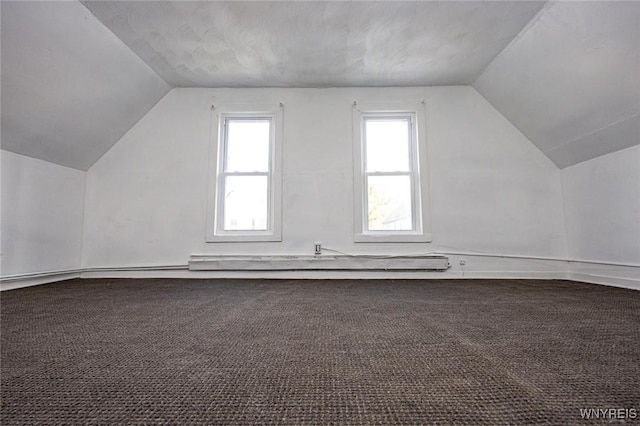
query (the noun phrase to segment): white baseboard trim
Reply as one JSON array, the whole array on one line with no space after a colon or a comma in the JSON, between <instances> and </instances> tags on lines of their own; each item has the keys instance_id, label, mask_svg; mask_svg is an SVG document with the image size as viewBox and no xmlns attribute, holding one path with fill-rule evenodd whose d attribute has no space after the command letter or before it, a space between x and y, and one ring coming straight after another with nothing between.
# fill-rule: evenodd
<instances>
[{"instance_id":1,"label":"white baseboard trim","mask_svg":"<svg viewBox=\"0 0 640 426\"><path fill-rule=\"evenodd\" d=\"M77 269L73 270L52 271L35 273L18 274L0 277L0 291L4 291L50 283L72 279L81 277L82 269Z\"/></svg>"},{"instance_id":2,"label":"white baseboard trim","mask_svg":"<svg viewBox=\"0 0 640 426\"><path fill-rule=\"evenodd\" d=\"M595 284L631 289L640 291L640 280L634 279L613 277L609 276L601 276L592 274L574 273L570 275L570 280Z\"/></svg>"},{"instance_id":3,"label":"white baseboard trim","mask_svg":"<svg viewBox=\"0 0 640 426\"><path fill-rule=\"evenodd\" d=\"M489 279L493 278L502 279L537 279L546 280L567 278L565 273L538 271L487 271L467 272L463 273L458 271L404 271L322 270L271 271L200 271L178 270L169 271L165 270L123 271L87 271L82 273L81 278L169 278L210 279L222 278L231 279L249 279L253 278L268 279Z\"/></svg>"},{"instance_id":4,"label":"white baseboard trim","mask_svg":"<svg viewBox=\"0 0 640 426\"><path fill-rule=\"evenodd\" d=\"M640 290L640 268L633 264L628 265L613 263L521 256L506 256L456 252L449 253L451 266L447 271L376 271L354 270L301 270L295 271L243 270L229 271L225 270L211 271L198 271L188 270L188 265L165 265L109 267L93 267L81 269L16 275L0 277L0 291L76 278L179 278L198 279L231 278L245 279L254 278L281 279L537 279L541 280L562 279ZM465 265L460 265L460 260L466 260Z\"/></svg>"},{"instance_id":5,"label":"white baseboard trim","mask_svg":"<svg viewBox=\"0 0 640 426\"><path fill-rule=\"evenodd\" d=\"M473 270L462 273L458 271L452 271L445 274L448 276L444 278L469 279L523 279L546 280L563 280L568 278L566 272L562 271L553 271L555 270L545 271L536 270L530 271L519 271L515 270L507 271L487 271L483 270L473 271Z\"/></svg>"},{"instance_id":6,"label":"white baseboard trim","mask_svg":"<svg viewBox=\"0 0 640 426\"><path fill-rule=\"evenodd\" d=\"M394 257L378 259L374 256L369 259L357 256L345 257L326 256L310 259L306 257L286 256L275 256L276 260L285 260L275 268L248 263L246 259L267 265L274 263L273 259L257 259L261 256L238 256L238 258L202 255L192 256L196 259L206 259L209 264L200 269L198 262L192 262L188 271L186 265L176 265L164 267L136 267L116 268L110 267L88 268L83 271L82 278L188 278L192 279L237 278L304 279L489 279L493 278L506 279L567 279L567 262L555 259L541 258L466 255L462 256L457 254L449 258L451 267L443 271L421 270L367 270L362 268L363 264L380 260L389 262L388 266L399 260L407 261L408 259ZM466 261L465 265L459 265L462 258ZM309 264L313 264L313 269L307 269ZM220 257L213 262L209 258ZM437 254L441 260L444 254ZM334 266L340 267L337 271Z\"/></svg>"},{"instance_id":7,"label":"white baseboard trim","mask_svg":"<svg viewBox=\"0 0 640 426\"><path fill-rule=\"evenodd\" d=\"M569 266L569 276L571 280L579 281L596 284L640 290L640 267L636 265L606 264L602 263L598 264L582 262L576 261Z\"/></svg>"},{"instance_id":8,"label":"white baseboard trim","mask_svg":"<svg viewBox=\"0 0 640 426\"><path fill-rule=\"evenodd\" d=\"M103 268L84 268L61 270L27 273L15 274L0 276L0 291L4 291L45 284L77 278L84 278L84 274L88 271L94 270L107 273L110 271L125 273L128 271L143 271L147 270L156 271L162 271L174 269L187 269L186 265L178 266L153 266L131 267Z\"/></svg>"}]
</instances>

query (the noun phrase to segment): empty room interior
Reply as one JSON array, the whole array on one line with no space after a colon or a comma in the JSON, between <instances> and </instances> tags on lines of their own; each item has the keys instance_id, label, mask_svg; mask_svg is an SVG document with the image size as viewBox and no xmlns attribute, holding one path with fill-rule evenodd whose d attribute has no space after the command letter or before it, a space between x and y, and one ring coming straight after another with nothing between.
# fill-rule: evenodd
<instances>
[{"instance_id":1,"label":"empty room interior","mask_svg":"<svg viewBox=\"0 0 640 426\"><path fill-rule=\"evenodd\" d=\"M1 78L0 423L9 424L585 424L640 422L640 2L594 1L1 1Z\"/></svg>"}]
</instances>

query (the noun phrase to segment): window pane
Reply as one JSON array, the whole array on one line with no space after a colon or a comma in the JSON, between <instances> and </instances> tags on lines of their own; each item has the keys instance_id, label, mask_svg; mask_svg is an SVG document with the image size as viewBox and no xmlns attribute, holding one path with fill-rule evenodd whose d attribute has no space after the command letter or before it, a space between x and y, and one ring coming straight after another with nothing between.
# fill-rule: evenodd
<instances>
[{"instance_id":1,"label":"window pane","mask_svg":"<svg viewBox=\"0 0 640 426\"><path fill-rule=\"evenodd\" d=\"M408 117L403 118L373 119L365 119L366 165L366 172L383 171L410 171L409 150L409 137L410 121Z\"/></svg>"},{"instance_id":2,"label":"window pane","mask_svg":"<svg viewBox=\"0 0 640 426\"><path fill-rule=\"evenodd\" d=\"M271 121L268 119L258 119L254 120L240 119L227 119L226 164L226 171L237 172L254 172L256 171L265 172L269 170L269 153L270 127Z\"/></svg>"},{"instance_id":3,"label":"window pane","mask_svg":"<svg viewBox=\"0 0 640 426\"><path fill-rule=\"evenodd\" d=\"M268 176L227 176L225 184L224 215L224 230L267 230L268 190Z\"/></svg>"},{"instance_id":4,"label":"window pane","mask_svg":"<svg viewBox=\"0 0 640 426\"><path fill-rule=\"evenodd\" d=\"M376 231L379 230L413 230L411 195L411 182L409 176L368 176L368 230Z\"/></svg>"}]
</instances>

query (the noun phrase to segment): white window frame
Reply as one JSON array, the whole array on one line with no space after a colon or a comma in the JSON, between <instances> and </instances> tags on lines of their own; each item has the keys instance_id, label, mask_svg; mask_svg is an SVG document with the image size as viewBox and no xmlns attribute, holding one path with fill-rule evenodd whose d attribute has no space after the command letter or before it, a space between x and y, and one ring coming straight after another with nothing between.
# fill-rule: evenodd
<instances>
[{"instance_id":1,"label":"white window frame","mask_svg":"<svg viewBox=\"0 0 640 426\"><path fill-rule=\"evenodd\" d=\"M353 106L352 122L353 126L354 186L354 242L359 243L382 242L431 242L432 238L429 218L429 195L426 127L426 102L412 103L401 102L397 103L389 102L375 104L361 105L355 102ZM368 230L367 176L378 176L410 175L411 179L412 191L412 230ZM370 118L402 118L406 117L410 119L409 153L411 169L409 172L366 172L366 162L365 119Z\"/></svg>"},{"instance_id":2,"label":"white window frame","mask_svg":"<svg viewBox=\"0 0 640 426\"><path fill-rule=\"evenodd\" d=\"M244 105L216 107L212 105L211 138L209 168L207 218L206 242L243 242L282 241L282 157L283 121L283 105ZM268 176L268 197L267 230L225 230L223 217L224 207L224 178L231 175L254 176ZM269 167L269 172L226 172L224 166L226 155L227 132L225 123L230 119L248 119L268 119L272 122L270 128Z\"/></svg>"}]
</instances>

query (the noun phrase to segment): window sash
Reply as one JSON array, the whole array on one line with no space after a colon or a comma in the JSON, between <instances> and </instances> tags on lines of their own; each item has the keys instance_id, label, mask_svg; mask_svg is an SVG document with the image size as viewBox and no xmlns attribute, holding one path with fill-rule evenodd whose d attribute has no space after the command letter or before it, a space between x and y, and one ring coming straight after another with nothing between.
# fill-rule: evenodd
<instances>
[{"instance_id":1,"label":"window sash","mask_svg":"<svg viewBox=\"0 0 640 426\"><path fill-rule=\"evenodd\" d=\"M229 122L244 122L269 121L269 132L268 153L267 172L270 172L272 168L272 158L273 136L273 118L268 116L258 116L249 115L245 116L225 116L223 120L224 131L223 136L222 166L221 169L224 172L228 172L229 130ZM235 173L244 173L242 172L232 172Z\"/></svg>"},{"instance_id":2,"label":"window sash","mask_svg":"<svg viewBox=\"0 0 640 426\"><path fill-rule=\"evenodd\" d=\"M363 222L364 226L364 231L368 233L392 233L415 232L417 228L416 192L415 177L415 173L411 172L368 172L364 173L363 185L364 207L363 212L365 217ZM410 192L411 200L410 206L411 216L411 229L407 230L388 230L370 229L369 216L369 177L393 177L395 176L405 176L409 177Z\"/></svg>"},{"instance_id":3,"label":"window sash","mask_svg":"<svg viewBox=\"0 0 640 426\"><path fill-rule=\"evenodd\" d=\"M421 225L420 220L421 216L420 205L420 189L418 183L418 167L415 113L362 113L360 125L361 131L361 157L362 187L362 232L371 235L412 234L417 232L421 232ZM369 228L369 211L368 182L370 176L409 176L410 180L411 208L411 230L373 230ZM366 124L368 120L404 120L408 121L409 130L408 133L408 157L409 170L399 171L368 171L367 162L367 139Z\"/></svg>"},{"instance_id":4,"label":"window sash","mask_svg":"<svg viewBox=\"0 0 640 426\"><path fill-rule=\"evenodd\" d=\"M222 142L220 146L220 162L217 183L216 218L216 235L226 235L269 234L273 232L274 225L273 186L274 140L275 133L273 116L262 114L257 115L251 114L240 114L234 114L224 115L221 120L223 126L222 137ZM266 229L254 230L247 229L231 230L225 229L225 203L226 185L227 177L232 176L267 176L267 208ZM268 171L241 172L235 171L231 172L227 170L227 161L229 121L269 121Z\"/></svg>"},{"instance_id":5,"label":"window sash","mask_svg":"<svg viewBox=\"0 0 640 426\"><path fill-rule=\"evenodd\" d=\"M218 188L219 188L219 201L218 229L224 233L243 233L266 232L270 231L271 217L272 217L271 176L270 172L224 172L219 174ZM266 193L267 206L266 229L225 229L225 213L226 207L225 202L227 177L236 177L237 176L262 176L267 177L267 195Z\"/></svg>"},{"instance_id":6,"label":"window sash","mask_svg":"<svg viewBox=\"0 0 640 426\"><path fill-rule=\"evenodd\" d=\"M403 148L406 147L408 158L406 158L407 164L407 168L399 169L394 170L399 172L402 171L404 172L411 171L414 167L412 160L412 142L413 120L411 116L406 114L400 115L393 115L367 114L363 116L362 123L363 151L363 172L369 172L369 166L368 162L369 156L369 135L367 129L367 124L370 122L404 122L407 126L407 140L406 140ZM391 172L395 169L384 169L384 172ZM382 170L377 171L382 172Z\"/></svg>"}]
</instances>

